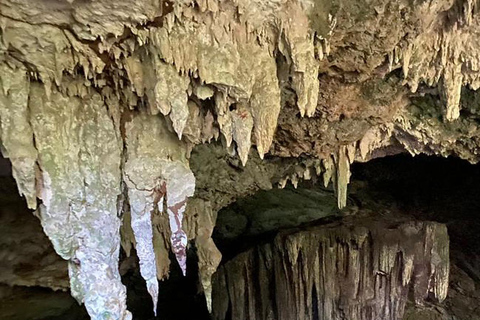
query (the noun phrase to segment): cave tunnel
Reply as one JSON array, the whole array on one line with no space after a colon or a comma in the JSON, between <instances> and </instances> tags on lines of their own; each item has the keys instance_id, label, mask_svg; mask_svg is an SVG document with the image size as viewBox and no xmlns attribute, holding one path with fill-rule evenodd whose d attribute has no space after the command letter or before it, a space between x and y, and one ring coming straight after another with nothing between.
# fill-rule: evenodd
<instances>
[{"instance_id":1,"label":"cave tunnel","mask_svg":"<svg viewBox=\"0 0 480 320\"><path fill-rule=\"evenodd\" d=\"M448 293L445 300L438 302L429 292L420 303L415 303L415 287L428 280L428 272L421 268L418 274L412 274L412 282L396 293L405 295L405 301L397 301L391 294L385 294L383 298L388 299L392 313L388 319L401 319L394 313L399 308L403 320L448 319L474 320L480 317L480 224L477 212L480 210L480 166L453 157L411 156L406 153L353 164L346 208L339 210L331 184L324 188L323 181L314 179L300 182L295 189L289 182L283 189L260 191L239 199L219 211L213 238L223 257L217 273L213 277L213 311L209 314L199 281L195 243L189 244L187 277L184 277L170 252L172 262L169 278L161 281L157 317L152 314L152 303L139 272L138 258L134 254L127 258L124 250L120 254L120 271L123 283L127 286L128 306L136 319L283 319L293 308L299 319L327 320L322 316L322 308L330 308L330 311L341 319L347 319L350 304L357 305L361 301L372 299L364 296L373 289L361 281L365 271L362 266L352 269L347 265L354 264L354 252L359 253L359 263L367 264L375 259L373 251L364 260L359 243L353 244L366 227L371 247L386 251L391 243L395 243L396 264L402 250L403 260L415 245L420 244L426 251L428 246L422 223L437 223L448 228L449 261ZM56 255L47 237L43 233L38 219L18 194L8 159L1 158L0 253L1 298L0 319L89 319L85 309L70 296L66 262ZM305 235L314 234L313 242L330 241L326 248L338 248L334 259L336 274L329 274L327 270L320 271L324 277L351 286L352 273L357 272L360 280L352 280L358 287L356 298L348 297L351 287L327 287L326 280L312 278L313 288L307 289L307 273L293 266L315 264L304 247L294 263L289 258L292 239L309 240ZM423 263L432 273L432 264L439 268L438 256L415 260L419 267ZM418 226L418 237L410 233L410 241L400 230L404 224ZM280 263L276 254L284 258L282 268L293 268L283 276L270 265ZM375 275L373 290L379 290L377 276L392 277L387 283L393 291L393 279L399 274ZM376 319L370 305L363 309L367 318L358 319ZM322 292L322 290L338 290L335 296ZM286 291L305 290L304 293L284 294ZM400 264L398 272L405 272L406 263ZM295 301L294 298L308 296L305 302ZM433 235L433 247L441 245ZM275 273L276 281L264 281ZM328 259L317 252L316 259ZM325 282L321 290L314 285ZM374 270L373 272L382 273L386 271ZM381 247L384 240L387 247Z\"/></svg>"}]
</instances>

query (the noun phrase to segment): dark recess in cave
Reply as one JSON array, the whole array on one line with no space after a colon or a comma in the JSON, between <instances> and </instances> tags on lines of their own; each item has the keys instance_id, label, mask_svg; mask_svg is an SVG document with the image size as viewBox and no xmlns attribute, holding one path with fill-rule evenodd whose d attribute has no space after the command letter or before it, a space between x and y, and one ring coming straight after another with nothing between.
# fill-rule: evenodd
<instances>
[{"instance_id":1,"label":"dark recess in cave","mask_svg":"<svg viewBox=\"0 0 480 320\"><path fill-rule=\"evenodd\" d=\"M311 221L306 222L296 221L294 226L301 229L308 226L328 224L358 212L370 211L374 215L401 216L408 219L424 221L434 221L446 224L450 239L450 256L451 270L449 295L443 305L451 317L433 318L418 317L418 313L412 316L414 308L408 309L404 319L413 320L422 319L447 319L476 320L480 319L480 186L480 165L474 165L454 157L445 158L429 156L420 156L414 157L404 154L376 159L365 163L355 163L352 167L352 175L347 208L340 212L333 212L328 216L324 213L319 214L318 218L311 216ZM291 215L304 215L309 205L303 202L301 197L314 191L327 195L332 194L331 187L327 190L318 183L307 181L300 184L296 190L291 185L282 190L261 191L250 197L241 199L219 212L214 238L224 257L222 264L232 259L238 254L261 244L271 242L278 230L252 234L253 225L258 222L252 213L258 205L264 210L278 210L283 207L272 194L277 194L285 199L288 208L289 196L297 193L299 209ZM242 222L243 228L233 228L238 221ZM292 228L291 220L285 219L289 225L285 229ZM231 319L230 309L225 319ZM243 221L236 216L243 216ZM229 237L230 233L237 236Z\"/></svg>"},{"instance_id":2,"label":"dark recess in cave","mask_svg":"<svg viewBox=\"0 0 480 320\"><path fill-rule=\"evenodd\" d=\"M138 258L136 269L128 271L125 275L122 275L122 282L127 286L127 306L134 316L134 319L146 320L161 319L174 319L187 320L191 319L208 320L209 316L205 301L205 297L200 292L198 276L197 258L195 254L195 248L191 247L188 253L187 264L187 276L183 276L173 254L170 254L171 267L169 278L160 282L159 291L159 298L157 308L157 317L154 317L152 309L152 300L146 289L146 285L145 281L141 276L138 267Z\"/></svg>"},{"instance_id":3,"label":"dark recess in cave","mask_svg":"<svg viewBox=\"0 0 480 320\"><path fill-rule=\"evenodd\" d=\"M393 199L401 211L411 215L418 219L435 221L445 223L448 227L451 244L451 259L460 266L476 281L480 283L480 165L473 165L463 160L454 157L444 158L420 155L416 157L405 155L399 155L372 160L364 164L354 164L352 170L354 181L366 181L374 194L381 199Z\"/></svg>"}]
</instances>

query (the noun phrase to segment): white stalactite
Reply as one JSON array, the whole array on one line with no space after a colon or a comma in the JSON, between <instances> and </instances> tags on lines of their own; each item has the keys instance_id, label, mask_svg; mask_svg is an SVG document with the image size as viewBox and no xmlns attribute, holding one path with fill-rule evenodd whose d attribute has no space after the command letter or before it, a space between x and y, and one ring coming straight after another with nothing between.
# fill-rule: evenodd
<instances>
[{"instance_id":1,"label":"white stalactite","mask_svg":"<svg viewBox=\"0 0 480 320\"><path fill-rule=\"evenodd\" d=\"M80 303L84 303L91 318L96 320L111 319L131 320L131 315L126 309L126 289L121 283L118 267L120 240L119 228L121 222L117 215L117 197L120 193L121 179L120 165L121 159L121 142L101 96L96 94L81 99L64 95L52 87L48 94L42 85L26 81L25 70L19 69L14 71L7 68L2 71L2 93L0 106L2 143L13 163L19 189L27 197L29 207L35 207L37 196L42 202L38 209L39 217L45 232L52 242L56 252L68 262L72 294Z\"/></svg>"},{"instance_id":2,"label":"white stalactite","mask_svg":"<svg viewBox=\"0 0 480 320\"><path fill-rule=\"evenodd\" d=\"M195 179L187 164L186 158L187 148L175 135L168 131L165 121L161 116L154 116L143 114L139 114L130 122L126 124L127 160L125 167L124 179L128 188L132 219L132 228L134 233L140 264L141 274L145 279L155 307L158 299L157 264L154 248L152 225L152 212L156 207L161 214L166 203L171 233L171 243L173 251L184 275L186 271L186 257L187 237L182 227L183 216L187 198L193 195L195 186Z\"/></svg>"},{"instance_id":3,"label":"white stalactite","mask_svg":"<svg viewBox=\"0 0 480 320\"><path fill-rule=\"evenodd\" d=\"M136 244L135 246L137 255L140 262L140 270L141 276L146 280L147 290L152 298L153 304L153 309L156 316L159 287L157 277L157 273L154 248L153 243L153 234L151 213L154 209L154 191L146 190L138 190L134 188L129 188L128 193L130 202L131 216L131 225Z\"/></svg>"}]
</instances>

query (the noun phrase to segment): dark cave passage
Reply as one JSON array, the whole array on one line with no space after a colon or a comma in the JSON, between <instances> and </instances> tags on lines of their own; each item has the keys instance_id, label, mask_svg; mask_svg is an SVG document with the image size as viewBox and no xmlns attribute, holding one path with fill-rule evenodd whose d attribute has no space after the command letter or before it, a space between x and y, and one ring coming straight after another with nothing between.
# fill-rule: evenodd
<instances>
[{"instance_id":1,"label":"dark cave passage","mask_svg":"<svg viewBox=\"0 0 480 320\"><path fill-rule=\"evenodd\" d=\"M420 156L414 158L405 155L373 160L365 164L354 164L353 169L353 179L359 181L367 181L371 190L380 199L392 199L402 212L409 214L418 219L436 221L447 224L451 245L451 260L479 284L480 282L480 186L478 182L480 178L480 166L470 164L466 161L451 157L447 158Z\"/></svg>"}]
</instances>

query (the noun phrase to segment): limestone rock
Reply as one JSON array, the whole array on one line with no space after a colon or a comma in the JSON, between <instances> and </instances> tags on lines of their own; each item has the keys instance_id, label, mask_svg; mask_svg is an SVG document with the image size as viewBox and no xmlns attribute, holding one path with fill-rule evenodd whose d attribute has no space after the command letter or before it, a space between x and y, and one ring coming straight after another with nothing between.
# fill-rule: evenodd
<instances>
[{"instance_id":1,"label":"limestone rock","mask_svg":"<svg viewBox=\"0 0 480 320\"><path fill-rule=\"evenodd\" d=\"M143 0L55 1L1 0L0 5L0 137L2 154L11 160L18 189L32 209L41 201L39 212L44 229L60 256L70 261L72 291L80 301L85 301L92 317L101 317L105 305L114 305L113 319L129 318L125 305L125 290L120 283L117 267L121 218L134 229L123 228L123 244L127 251L132 244L136 246L154 297L158 279L168 276L168 252L172 248L184 272L187 237L181 226L187 198L196 193L197 198L209 201L213 212L240 197L277 185L322 177L327 187L332 180L340 208L345 206L351 163L406 151L415 154L456 155L471 162L480 162L479 117L474 90L480 88L478 43L480 21L475 0L422 2L405 0L341 1L212 0L178 1ZM208 237L197 238L212 256L204 275L210 274L218 258ZM225 145L202 145L219 140ZM131 207L121 204L128 195ZM249 150L256 145L258 156ZM224 146L237 155L229 156ZM91 248L98 246L100 254Z\"/></svg>"},{"instance_id":2,"label":"limestone rock","mask_svg":"<svg viewBox=\"0 0 480 320\"><path fill-rule=\"evenodd\" d=\"M186 273L186 255L187 237L182 228L183 215L188 197L193 195L195 184L195 179L186 162L186 148L166 127L165 120L158 116L139 114L126 124L127 160L125 165L124 178L128 188L128 193L131 211L131 221L137 252L140 259L140 270L147 283L148 290L153 300L155 313L158 295L157 266L153 240L152 211L157 210L161 214L166 206L170 224L172 249L184 274Z\"/></svg>"},{"instance_id":3,"label":"limestone rock","mask_svg":"<svg viewBox=\"0 0 480 320\"><path fill-rule=\"evenodd\" d=\"M34 139L33 135L33 131L30 125L28 105L30 83L25 69L21 68L13 69L4 64L0 64L0 78L2 90L0 90L0 138L3 156L9 158L12 163L13 171L13 175L17 182L19 193L25 197L30 208L36 209L35 170L35 163L37 156L37 151L33 144Z\"/></svg>"},{"instance_id":4,"label":"limestone rock","mask_svg":"<svg viewBox=\"0 0 480 320\"><path fill-rule=\"evenodd\" d=\"M185 228L189 239L195 239L195 243L199 262L199 277L206 297L208 310L212 313L212 276L220 263L221 259L221 254L211 237L216 223L216 212L212 211L211 203L200 199L192 199L188 204L187 210L185 214Z\"/></svg>"},{"instance_id":5,"label":"limestone rock","mask_svg":"<svg viewBox=\"0 0 480 320\"><path fill-rule=\"evenodd\" d=\"M277 235L273 242L261 245L240 254L220 267L214 277L213 303L214 307L214 319L227 319L227 313L234 319L398 319L402 318L410 288L417 304L421 304L431 295L439 301L445 300L449 271L448 238L446 226L428 222L402 222L393 227L390 222L374 221L367 222L353 221L344 225L340 224L312 227L307 230L284 231Z\"/></svg>"}]
</instances>

